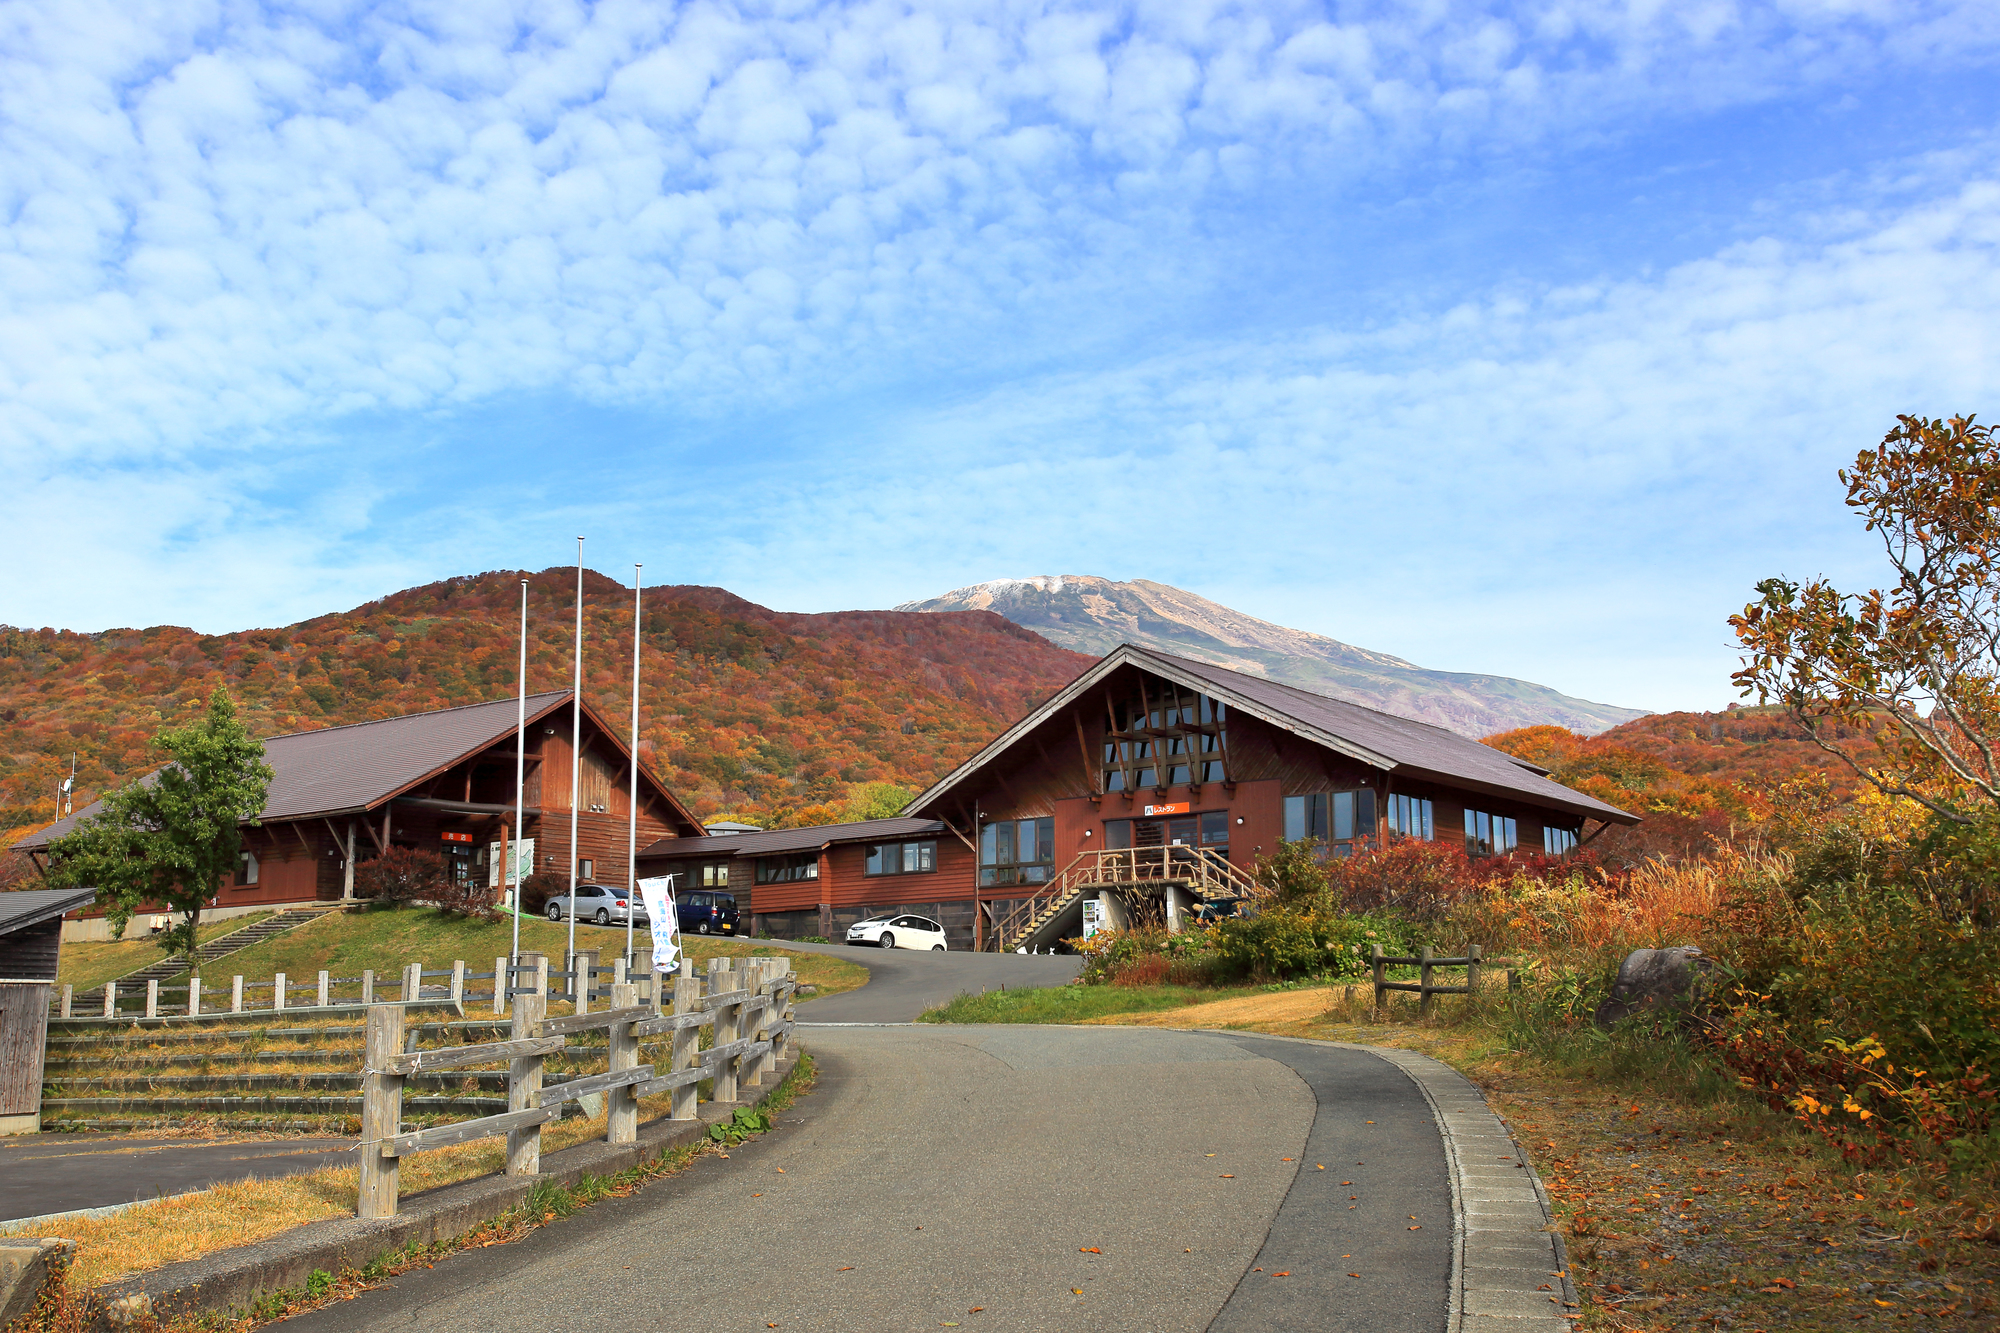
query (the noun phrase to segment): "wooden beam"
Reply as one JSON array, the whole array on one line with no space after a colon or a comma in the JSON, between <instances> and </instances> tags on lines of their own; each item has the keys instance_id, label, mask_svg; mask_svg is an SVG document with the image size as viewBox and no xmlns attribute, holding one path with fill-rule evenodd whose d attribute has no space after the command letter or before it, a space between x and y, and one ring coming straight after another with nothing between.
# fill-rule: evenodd
<instances>
[{"instance_id":1,"label":"wooden beam","mask_svg":"<svg viewBox=\"0 0 2000 1333\"><path fill-rule=\"evenodd\" d=\"M562 1108L558 1105L508 1112L451 1125L437 1127L389 1139L382 1145L382 1156L399 1157L431 1149L459 1144L550 1122L561 1118Z\"/></svg>"},{"instance_id":2,"label":"wooden beam","mask_svg":"<svg viewBox=\"0 0 2000 1333\"><path fill-rule=\"evenodd\" d=\"M565 1043L558 1035L401 1053L385 1062L385 1071L404 1075L531 1056L554 1054L564 1049Z\"/></svg>"},{"instance_id":3,"label":"wooden beam","mask_svg":"<svg viewBox=\"0 0 2000 1333\"><path fill-rule=\"evenodd\" d=\"M1102 765L1094 761L1081 722L1081 709L1072 711L1072 716L1080 751L1085 767L1086 780L1094 797L1102 797Z\"/></svg>"}]
</instances>

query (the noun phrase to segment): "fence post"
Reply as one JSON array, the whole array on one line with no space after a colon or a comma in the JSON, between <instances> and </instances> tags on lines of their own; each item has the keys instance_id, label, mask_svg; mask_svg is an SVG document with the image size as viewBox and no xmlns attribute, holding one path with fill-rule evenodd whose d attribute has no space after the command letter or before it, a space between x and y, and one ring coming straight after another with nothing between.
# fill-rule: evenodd
<instances>
[{"instance_id":1,"label":"fence post","mask_svg":"<svg viewBox=\"0 0 2000 1333\"><path fill-rule=\"evenodd\" d=\"M1386 966L1383 960L1382 946L1378 942L1372 946L1372 974L1374 993L1373 1004L1375 1021L1379 1022L1384 1021Z\"/></svg>"},{"instance_id":2,"label":"fence post","mask_svg":"<svg viewBox=\"0 0 2000 1333\"><path fill-rule=\"evenodd\" d=\"M117 984L114 980L106 983L103 994L103 1018L115 1018L116 1006Z\"/></svg>"},{"instance_id":3,"label":"fence post","mask_svg":"<svg viewBox=\"0 0 2000 1333\"><path fill-rule=\"evenodd\" d=\"M627 984L628 980L626 958L621 955L614 959L612 966L612 983L614 987ZM632 1003L637 1004L636 992Z\"/></svg>"},{"instance_id":4,"label":"fence post","mask_svg":"<svg viewBox=\"0 0 2000 1333\"><path fill-rule=\"evenodd\" d=\"M403 968L400 989L400 997L405 1006L418 1002L421 997L421 983L422 961L417 961L408 964Z\"/></svg>"},{"instance_id":5,"label":"fence post","mask_svg":"<svg viewBox=\"0 0 2000 1333\"><path fill-rule=\"evenodd\" d=\"M608 1089L607 1122L607 1144L625 1144L636 1142L639 1110L638 1102L631 1085ZM614 1073L634 1068L639 1064L639 1041L631 1032L631 1019L610 1025L607 1034L609 1050L608 1069ZM612 989L611 1007L626 1008L637 1005L637 987L626 983L615 983Z\"/></svg>"},{"instance_id":6,"label":"fence post","mask_svg":"<svg viewBox=\"0 0 2000 1333\"><path fill-rule=\"evenodd\" d=\"M196 973L191 975L189 980L187 1009L188 1015L192 1017L199 1016L201 1012L201 1000L202 984L200 976Z\"/></svg>"},{"instance_id":7,"label":"fence post","mask_svg":"<svg viewBox=\"0 0 2000 1333\"><path fill-rule=\"evenodd\" d=\"M689 1026L673 1030L671 1041L670 1073L679 1073L694 1069L698 1063L699 1027ZM676 1016L700 1012L701 984L684 961L682 971L674 978L673 1011ZM670 1118L676 1120L693 1120L697 1113L698 1087L692 1083L671 1090Z\"/></svg>"},{"instance_id":8,"label":"fence post","mask_svg":"<svg viewBox=\"0 0 2000 1333\"><path fill-rule=\"evenodd\" d=\"M239 1015L243 1010L243 979L241 975L234 975L232 979L230 1013Z\"/></svg>"},{"instance_id":9,"label":"fence post","mask_svg":"<svg viewBox=\"0 0 2000 1333\"><path fill-rule=\"evenodd\" d=\"M400 1008L384 1005L368 1009L365 1032L361 1142L359 1148L359 1184L357 1216L365 1220L393 1219L398 1209L399 1158L383 1156L382 1145L401 1131L400 1116L404 1076L387 1071L391 1059L402 1052L404 1016Z\"/></svg>"},{"instance_id":10,"label":"fence post","mask_svg":"<svg viewBox=\"0 0 2000 1333\"><path fill-rule=\"evenodd\" d=\"M542 997L545 1006L550 993L549 988L549 967L546 955L537 953L532 955L535 978L535 992Z\"/></svg>"},{"instance_id":11,"label":"fence post","mask_svg":"<svg viewBox=\"0 0 2000 1333\"><path fill-rule=\"evenodd\" d=\"M508 1110L515 1111L538 1107L543 1075L543 1056L529 1056L510 1059ZM506 1173L511 1176L531 1176L539 1174L541 1151L541 1125L534 1125L508 1132ZM511 1037L518 1040L540 1036L548 998L543 993L513 996Z\"/></svg>"},{"instance_id":12,"label":"fence post","mask_svg":"<svg viewBox=\"0 0 2000 1333\"><path fill-rule=\"evenodd\" d=\"M323 1008L330 1007L330 974L328 970L323 969L318 972L317 985L316 1007Z\"/></svg>"},{"instance_id":13,"label":"fence post","mask_svg":"<svg viewBox=\"0 0 2000 1333\"><path fill-rule=\"evenodd\" d=\"M374 1002L374 973L372 969L363 969L361 979L361 1003L365 1006L372 1006Z\"/></svg>"},{"instance_id":14,"label":"fence post","mask_svg":"<svg viewBox=\"0 0 2000 1333\"><path fill-rule=\"evenodd\" d=\"M1431 989L1433 982L1433 949L1427 945L1420 953L1420 1012L1422 1017L1427 1018L1431 1017L1435 1006L1435 997Z\"/></svg>"},{"instance_id":15,"label":"fence post","mask_svg":"<svg viewBox=\"0 0 2000 1333\"><path fill-rule=\"evenodd\" d=\"M72 985L67 984L62 987L60 1010L60 1016L65 1019L72 1018L73 989Z\"/></svg>"},{"instance_id":16,"label":"fence post","mask_svg":"<svg viewBox=\"0 0 2000 1333\"><path fill-rule=\"evenodd\" d=\"M1467 955L1467 986L1468 1006L1476 1005L1478 993L1480 965L1482 954L1481 946L1475 942L1468 946Z\"/></svg>"},{"instance_id":17,"label":"fence post","mask_svg":"<svg viewBox=\"0 0 2000 1333\"><path fill-rule=\"evenodd\" d=\"M277 972L274 979L274 1012L282 1012L286 1005L286 998L287 978L285 973Z\"/></svg>"},{"instance_id":18,"label":"fence post","mask_svg":"<svg viewBox=\"0 0 2000 1333\"><path fill-rule=\"evenodd\" d=\"M450 1001L462 1014L464 997L466 966L464 960L454 960L450 985Z\"/></svg>"},{"instance_id":19,"label":"fence post","mask_svg":"<svg viewBox=\"0 0 2000 1333\"><path fill-rule=\"evenodd\" d=\"M735 1102L738 1098L737 1058L729 1055L715 1063L712 1075L715 1100L719 1102ZM731 1002L715 1009L714 1047L720 1047L738 1039L742 1006ZM709 983L711 996L737 989L747 978L730 965L733 960L718 958L710 961Z\"/></svg>"},{"instance_id":20,"label":"fence post","mask_svg":"<svg viewBox=\"0 0 2000 1333\"><path fill-rule=\"evenodd\" d=\"M600 951L595 948L577 952L572 958L570 967L573 974L571 982L576 1013L580 1014L589 1012L591 990Z\"/></svg>"},{"instance_id":21,"label":"fence post","mask_svg":"<svg viewBox=\"0 0 2000 1333\"><path fill-rule=\"evenodd\" d=\"M497 1016L507 1013L507 990L513 984L510 969L510 959L506 957L496 957L494 961L494 978L493 1013Z\"/></svg>"},{"instance_id":22,"label":"fence post","mask_svg":"<svg viewBox=\"0 0 2000 1333\"><path fill-rule=\"evenodd\" d=\"M145 1018L152 1019L158 1017L158 1006L159 984L158 979L150 979L147 983L145 1010Z\"/></svg>"}]
</instances>

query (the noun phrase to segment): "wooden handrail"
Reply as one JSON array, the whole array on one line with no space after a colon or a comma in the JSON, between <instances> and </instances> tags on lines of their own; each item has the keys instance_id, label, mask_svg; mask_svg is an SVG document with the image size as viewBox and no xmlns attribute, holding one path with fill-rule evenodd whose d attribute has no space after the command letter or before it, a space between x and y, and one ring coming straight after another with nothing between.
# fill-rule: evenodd
<instances>
[{"instance_id":1,"label":"wooden handrail","mask_svg":"<svg viewBox=\"0 0 2000 1333\"><path fill-rule=\"evenodd\" d=\"M1092 849L1078 854L1062 871L1004 916L994 934L1002 950L1011 948L1039 925L1049 912L1065 905L1082 889L1093 886L1184 884L1203 899L1256 897L1261 891L1253 878L1231 863L1220 849L1176 845L1119 849Z\"/></svg>"}]
</instances>

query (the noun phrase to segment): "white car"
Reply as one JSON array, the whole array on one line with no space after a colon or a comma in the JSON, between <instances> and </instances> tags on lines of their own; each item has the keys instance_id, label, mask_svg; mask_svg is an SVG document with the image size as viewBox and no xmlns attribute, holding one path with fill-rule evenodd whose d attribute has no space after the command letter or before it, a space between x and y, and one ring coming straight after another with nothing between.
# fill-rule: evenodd
<instances>
[{"instance_id":1,"label":"white car","mask_svg":"<svg viewBox=\"0 0 2000 1333\"><path fill-rule=\"evenodd\" d=\"M947 951L944 928L935 920L913 915L897 915L869 919L857 923L849 928L846 939L849 944L931 951Z\"/></svg>"}]
</instances>

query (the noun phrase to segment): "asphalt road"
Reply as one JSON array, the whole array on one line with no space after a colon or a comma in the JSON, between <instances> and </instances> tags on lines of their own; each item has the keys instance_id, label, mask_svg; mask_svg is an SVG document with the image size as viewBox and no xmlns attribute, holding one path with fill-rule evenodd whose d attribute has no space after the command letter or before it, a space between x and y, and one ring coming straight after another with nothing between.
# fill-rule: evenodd
<instances>
[{"instance_id":1,"label":"asphalt road","mask_svg":"<svg viewBox=\"0 0 2000 1333\"><path fill-rule=\"evenodd\" d=\"M193 1142L186 1140L144 1141L124 1138L54 1133L0 1141L0 1221L100 1207L194 1191L217 1184L300 1173L331 1165L352 1166L351 1139L290 1139L255 1141Z\"/></svg>"},{"instance_id":2,"label":"asphalt road","mask_svg":"<svg viewBox=\"0 0 2000 1333\"><path fill-rule=\"evenodd\" d=\"M784 1115L777 1131L676 1177L546 1226L516 1244L471 1251L289 1324L296 1330L547 1331L696 1325L715 1330L931 1330L947 1324L994 1330L1366 1330L1370 1333L1443 1333L1452 1232L1442 1146L1426 1101L1406 1076L1364 1052L1239 1037L1129 1028L828 1027L801 1034L820 1064L820 1088Z\"/></svg>"},{"instance_id":3,"label":"asphalt road","mask_svg":"<svg viewBox=\"0 0 2000 1333\"><path fill-rule=\"evenodd\" d=\"M945 1003L961 992L1062 985L1078 976L1082 960L1075 956L969 952L938 953L784 942L784 948L840 956L870 969L870 983L858 990L803 1002L797 1006L797 1020L804 1024L914 1021L924 1009Z\"/></svg>"}]
</instances>

